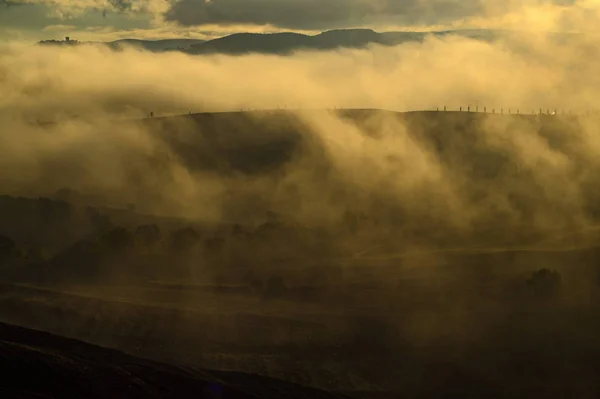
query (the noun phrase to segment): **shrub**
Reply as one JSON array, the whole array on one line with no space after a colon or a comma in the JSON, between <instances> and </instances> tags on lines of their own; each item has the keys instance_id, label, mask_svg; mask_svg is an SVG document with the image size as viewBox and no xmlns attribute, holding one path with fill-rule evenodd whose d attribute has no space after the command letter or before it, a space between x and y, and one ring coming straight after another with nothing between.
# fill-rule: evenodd
<instances>
[{"instance_id":1,"label":"shrub","mask_svg":"<svg viewBox=\"0 0 600 399\"><path fill-rule=\"evenodd\" d=\"M101 236L100 241L103 245L106 250L111 251L119 252L131 247L133 242L133 238L130 232L124 228L115 228L106 233Z\"/></svg>"},{"instance_id":2,"label":"shrub","mask_svg":"<svg viewBox=\"0 0 600 399\"><path fill-rule=\"evenodd\" d=\"M200 236L193 228L184 228L174 231L171 235L171 245L173 249L180 251L185 251L190 249L198 243Z\"/></svg>"},{"instance_id":3,"label":"shrub","mask_svg":"<svg viewBox=\"0 0 600 399\"><path fill-rule=\"evenodd\" d=\"M135 234L135 238L136 242L142 245L147 246L151 246L157 244L161 239L161 232L159 227L154 224L149 225L141 225L136 228Z\"/></svg>"}]
</instances>

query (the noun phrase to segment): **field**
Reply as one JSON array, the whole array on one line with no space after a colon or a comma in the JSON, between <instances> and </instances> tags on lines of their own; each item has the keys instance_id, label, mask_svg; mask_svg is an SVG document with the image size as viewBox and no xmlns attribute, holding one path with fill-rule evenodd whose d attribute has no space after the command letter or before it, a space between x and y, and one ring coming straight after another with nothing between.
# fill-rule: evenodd
<instances>
[{"instance_id":1,"label":"field","mask_svg":"<svg viewBox=\"0 0 600 399\"><path fill-rule=\"evenodd\" d=\"M131 186L116 194L70 187L45 194L0 197L0 278L0 320L120 350L130 354L172 364L251 373L363 398L516 397L595 397L600 391L594 372L600 367L600 324L596 316L600 306L600 251L598 193L594 181L597 162L584 150L593 143L587 135L597 127L598 116L507 115L459 112L400 113L372 110L341 110L333 111L271 111L191 115L122 122L123 127L141 129L159 143L137 168L153 175L148 183L132 172ZM193 175L199 186L160 186L173 161ZM337 135L341 125L347 136Z\"/></svg>"}]
</instances>

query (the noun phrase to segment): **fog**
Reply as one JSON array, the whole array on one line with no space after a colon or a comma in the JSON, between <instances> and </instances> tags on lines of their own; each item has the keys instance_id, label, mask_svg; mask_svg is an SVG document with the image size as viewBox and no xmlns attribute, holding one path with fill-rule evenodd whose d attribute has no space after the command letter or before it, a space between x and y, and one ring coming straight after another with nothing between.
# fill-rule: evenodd
<instances>
[{"instance_id":1,"label":"fog","mask_svg":"<svg viewBox=\"0 0 600 399\"><path fill-rule=\"evenodd\" d=\"M2 100L5 111L24 113L30 117L47 117L61 111L82 114L105 112L126 115L144 115L150 110L163 113L187 111L257 109L284 107L297 108L330 108L361 107L394 109L398 111L428 109L445 105L452 108L478 104L492 108L521 108L522 112L549 107L563 109L582 110L593 105L595 97L593 70L598 61L593 40L586 43L586 36L574 37L567 43L559 43L523 33L517 41L515 37L493 44L451 36L392 48L374 47L367 50L342 50L335 52L300 52L290 57L256 55L191 57L179 53L157 54L134 51L112 52L95 47L80 46L69 48L6 46L2 50L3 85L8 95Z\"/></svg>"},{"instance_id":2,"label":"fog","mask_svg":"<svg viewBox=\"0 0 600 399\"><path fill-rule=\"evenodd\" d=\"M344 186L359 199L376 192L442 218L457 228L466 228L491 208L501 211L511 220L517 218L506 198L521 183L529 186L521 188L532 195L531 183L540 187L536 201L549 202L563 211L560 222L554 211L535 210L535 223L551 225L562 223L586 224L579 186L591 167L597 166L594 120L569 120L570 148L567 155L538 134L536 124L504 118L488 118L478 125L477 146L504 153L528 178L501 175L488 188L487 199L477 206L470 201L474 188L466 174L470 161L451 157L442 161L429 140L422 139L429 122L407 126L400 119L381 113L358 125L334 113L313 111L352 108L374 108L398 111L457 109L522 114L549 110L583 115L593 108L599 93L594 72L598 67L597 45L583 34L561 42L549 35L512 33L493 44L451 36L398 46L326 52L298 52L291 56L189 56L178 53L155 54L132 49L116 52L90 45L65 48L3 45L0 56L2 95L2 167L1 190L6 193L48 194L64 187L101 192L118 203L146 203L158 186L162 189L160 203L149 206L162 212L221 218L221 196L231 186L277 195L273 188L291 184L299 187L300 200L294 208L277 210L320 220L343 209L344 201L333 205L326 199L334 184ZM135 122L153 112L155 116L217 111L263 110L286 108L307 128L301 133L316 145L336 172L327 179L314 173L314 154L296 157L282 175L226 176L191 169L143 123ZM471 144L470 139L456 137L447 153L458 152Z\"/></svg>"},{"instance_id":3,"label":"fog","mask_svg":"<svg viewBox=\"0 0 600 399\"><path fill-rule=\"evenodd\" d=\"M538 325L556 327L547 320L518 316L532 296L523 295L531 271L543 268L558 269L563 276L565 304L584 307L593 303L596 254L583 251L596 246L600 213L596 176L600 169L597 101L600 97L598 44L590 36L511 32L491 43L450 36L397 46L322 52L299 51L291 55L191 56L179 53L150 53L131 48L116 52L97 46L28 46L16 43L1 45L0 58L0 195L49 198L64 187L86 195L83 205L122 210L133 203L131 231L155 215L176 217L199 230L174 237L129 240L122 230L99 231L99 235L66 233L45 220L39 228L49 230L37 262L19 258L13 271L28 266L35 277L70 276L59 288L85 297L85 304L20 287L14 297L44 299L6 307L5 318L131 351L130 339L139 338L141 354L166 359L223 368L222 353L262 356L268 349L284 357L306 345L305 364L277 363L263 374L279 376L297 367L305 371L321 356L342 365L337 377L370 367L381 374L369 377L387 387L400 384L375 357L388 353L387 361L410 358L420 365L445 356L472 356L508 375L514 368L498 352L523 354L514 337L530 337L538 355L548 348L533 343L539 335ZM193 284L239 289L244 295L188 289ZM496 330L497 325L530 325L531 331ZM587 329L576 319L561 334ZM286 298L276 277L283 275L290 289ZM220 225L244 225L235 235ZM258 365L232 366L256 373ZM33 210L23 204L21 211L29 217ZM354 350L361 355L348 367ZM401 381L413 381L409 369ZM28 218L14 222L30 227ZM418 352L429 344L432 352ZM22 247L30 241L15 239ZM312 384L329 387L330 381Z\"/></svg>"}]
</instances>

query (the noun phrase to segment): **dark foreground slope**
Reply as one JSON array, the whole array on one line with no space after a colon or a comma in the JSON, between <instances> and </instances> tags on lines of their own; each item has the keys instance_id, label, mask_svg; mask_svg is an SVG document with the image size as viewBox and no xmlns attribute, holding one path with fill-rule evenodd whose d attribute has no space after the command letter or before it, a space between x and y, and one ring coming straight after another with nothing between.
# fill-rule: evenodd
<instances>
[{"instance_id":1,"label":"dark foreground slope","mask_svg":"<svg viewBox=\"0 0 600 399\"><path fill-rule=\"evenodd\" d=\"M285 398L334 398L335 396L316 390L265 378L232 373L196 371L139 359L122 353L50 334L9 325L1 323L0 328L0 374L2 378L0 385L1 398L122 398L126 399L147 398L211 398L218 399Z\"/></svg>"}]
</instances>

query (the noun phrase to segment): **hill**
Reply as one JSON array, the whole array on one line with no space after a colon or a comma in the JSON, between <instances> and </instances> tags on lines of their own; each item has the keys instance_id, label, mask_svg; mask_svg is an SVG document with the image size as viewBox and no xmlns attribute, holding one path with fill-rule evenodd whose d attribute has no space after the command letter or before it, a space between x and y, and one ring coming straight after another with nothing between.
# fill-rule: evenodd
<instances>
[{"instance_id":1,"label":"hill","mask_svg":"<svg viewBox=\"0 0 600 399\"><path fill-rule=\"evenodd\" d=\"M110 192L74 192L86 187L76 186L59 190L48 199L0 196L0 244L0 320L96 344L162 363L250 373L359 397L400 397L543 398L599 397L600 324L596 316L600 307L600 207L600 194L596 182L600 167L584 148L590 144L586 135L598 125L598 115L536 115L464 112L396 112L367 109L344 110L223 112L149 118L121 123L138 128L157 141L162 151L144 162L146 174L159 173L171 158L195 175L209 175L228 182L220 199L221 220L154 218L140 195L133 206L112 207ZM153 392L157 386L145 382L155 365L132 369L127 360L101 361L75 344L46 348L38 337L34 343L11 341L0 359L16 359L6 366L6 377L16 381L21 360L68 367L75 381L89 382L82 370L97 370L101 378L114 378L121 387L131 373ZM386 190L409 172L426 169L418 154L425 152L461 192L459 211L477 210L467 230L448 222L444 192L413 184L404 194ZM190 379L226 381L228 387L250 393L240 374L190 374ZM332 203L326 210L341 209L339 219L302 218L303 205ZM143 185L134 179L128 184L168 199L175 194L161 184ZM572 181L577 185L577 202L569 201L560 190ZM157 381L182 380L178 373L161 371ZM319 122L334 120L340 128L319 128ZM571 166L548 161L569 159ZM254 191L247 188L252 181L261 183ZM66 376L54 373L52 378L62 382ZM260 386L274 387L271 379ZM497 208L499 197L507 206ZM361 184L364 179L381 184Z\"/></svg>"},{"instance_id":2,"label":"hill","mask_svg":"<svg viewBox=\"0 0 600 399\"><path fill-rule=\"evenodd\" d=\"M298 50L306 49L313 50L328 50L340 48L363 48L372 44L376 44L392 46L408 42L415 42L422 41L428 34L437 35L446 35L451 33L463 35L462 31L444 32L391 32L379 33L369 29L342 29L323 32L313 36L289 32L266 34L245 33L235 34L212 40L202 43L193 45L185 51L190 54L208 54L213 53L230 54L253 53L288 54ZM480 38L487 38L487 35L480 35Z\"/></svg>"},{"instance_id":3,"label":"hill","mask_svg":"<svg viewBox=\"0 0 600 399\"><path fill-rule=\"evenodd\" d=\"M310 35L293 32L265 33L237 33L209 40L191 39L177 39L147 40L131 38L102 43L86 42L81 42L74 40L48 40L37 43L43 45L65 45L98 44L106 45L115 50L130 46L139 48L154 52L171 51L182 51L188 54L232 54L257 53L286 55L299 50L328 50L344 48L364 48L370 45L394 46L410 42L422 42L427 36L440 37L454 36L489 42L495 41L508 33L520 34L518 31L511 31L480 29L448 30L444 31L409 32L405 31L376 32L370 29L338 29L323 32L315 35ZM548 36L558 42L565 42L572 39L575 34L561 33L553 33Z\"/></svg>"},{"instance_id":4,"label":"hill","mask_svg":"<svg viewBox=\"0 0 600 399\"><path fill-rule=\"evenodd\" d=\"M376 32L370 29L340 29L327 31L314 35L310 35L288 32L265 34L243 33L231 35L190 46L185 52L192 54L208 54L212 53L229 54L256 53L279 54L288 54L300 50L328 50L344 48L353 48L358 49L373 45L393 46L411 42L421 42L429 36L440 38L454 36L489 42L494 42L511 31L474 29L420 32ZM564 34L556 33L549 36L555 41L566 41L573 38L573 34Z\"/></svg>"},{"instance_id":5,"label":"hill","mask_svg":"<svg viewBox=\"0 0 600 399\"><path fill-rule=\"evenodd\" d=\"M106 349L79 341L60 337L52 334L0 323L0 374L2 378L0 393L3 398L56 398L60 397L106 399L166 398L249 399L263 398L268 399L308 399L312 398L333 399L339 396L293 384L262 377L258 377L236 373L201 371L167 365L138 358L113 350Z\"/></svg>"},{"instance_id":6,"label":"hill","mask_svg":"<svg viewBox=\"0 0 600 399\"><path fill-rule=\"evenodd\" d=\"M322 50L328 50L340 48L363 48L372 44L377 44L391 46L409 42L418 42L423 40L429 35L441 37L449 35L456 35L481 40L495 40L501 32L489 30L466 30L427 32L385 32L379 33L369 29L341 29L326 31L316 35L309 35L292 32L269 33L265 34L253 33L237 33L210 40L190 39L176 39L148 40L129 38L104 43L82 42L74 40L47 40L38 43L42 45L65 45L98 44L106 45L115 50L130 46L139 48L154 52L171 51L181 51L191 54L234 54L253 53L288 54L301 49Z\"/></svg>"}]
</instances>

